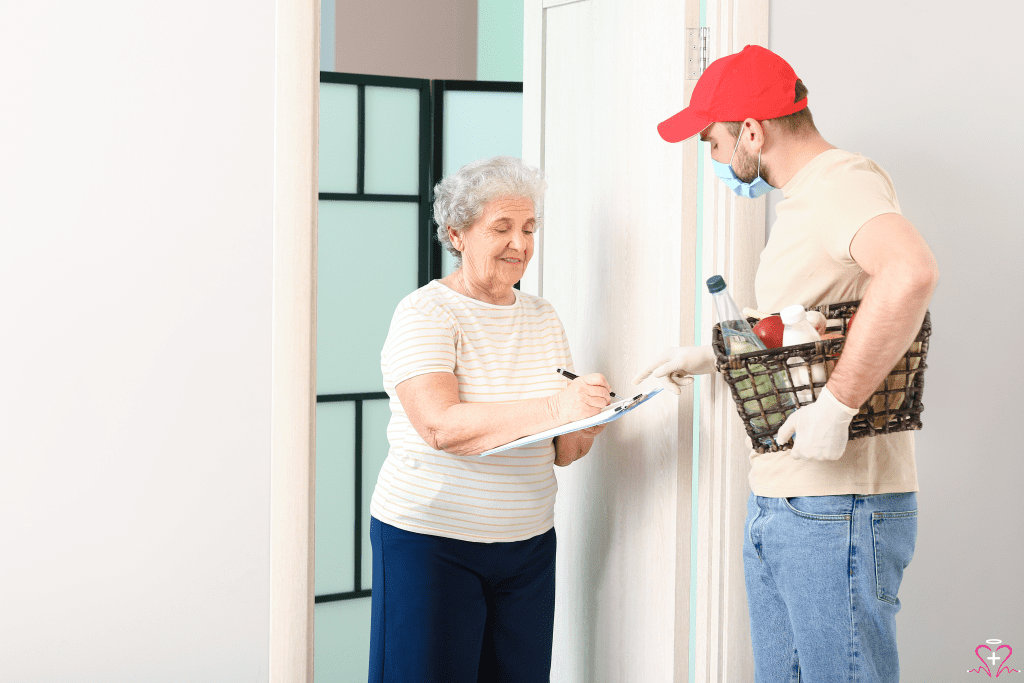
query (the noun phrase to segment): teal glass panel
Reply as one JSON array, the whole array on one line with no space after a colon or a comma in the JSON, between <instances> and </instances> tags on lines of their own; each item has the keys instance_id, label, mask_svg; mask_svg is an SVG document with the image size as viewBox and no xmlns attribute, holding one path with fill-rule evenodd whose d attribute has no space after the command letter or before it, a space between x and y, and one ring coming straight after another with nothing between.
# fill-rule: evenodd
<instances>
[{"instance_id":1,"label":"teal glass panel","mask_svg":"<svg viewBox=\"0 0 1024 683\"><path fill-rule=\"evenodd\" d=\"M351 402L317 403L316 446L315 538L315 596L354 590L354 531L355 519L353 493L355 482L355 404Z\"/></svg>"},{"instance_id":2,"label":"teal glass panel","mask_svg":"<svg viewBox=\"0 0 1024 683\"><path fill-rule=\"evenodd\" d=\"M319 192L355 193L357 188L358 138L358 92L357 85L320 83L319 162Z\"/></svg>"},{"instance_id":3,"label":"teal glass panel","mask_svg":"<svg viewBox=\"0 0 1024 683\"><path fill-rule=\"evenodd\" d=\"M482 158L500 155L522 157L522 93L455 91L445 91L443 133L443 174L448 175L467 163Z\"/></svg>"},{"instance_id":4,"label":"teal glass panel","mask_svg":"<svg viewBox=\"0 0 1024 683\"><path fill-rule=\"evenodd\" d=\"M388 454L389 444L386 431L391 415L388 399L364 401L363 416L364 420L363 435L363 465L362 474L363 478L362 495L363 508L362 519L363 531L362 540L363 544L361 578L365 588L371 588L372 566L372 552L369 535L370 519L370 502L380 470Z\"/></svg>"},{"instance_id":5,"label":"teal glass panel","mask_svg":"<svg viewBox=\"0 0 1024 683\"><path fill-rule=\"evenodd\" d=\"M320 71L335 71L335 34L336 20L335 22L337 0L320 0L320 24L321 28L320 35Z\"/></svg>"},{"instance_id":6,"label":"teal glass panel","mask_svg":"<svg viewBox=\"0 0 1024 683\"><path fill-rule=\"evenodd\" d=\"M389 194L414 195L419 193L419 90L400 88L366 86L366 99L365 164L364 191L370 194Z\"/></svg>"},{"instance_id":7,"label":"teal glass panel","mask_svg":"<svg viewBox=\"0 0 1024 683\"><path fill-rule=\"evenodd\" d=\"M524 0L477 0L477 80L519 81L523 79L524 32Z\"/></svg>"},{"instance_id":8,"label":"teal glass panel","mask_svg":"<svg viewBox=\"0 0 1024 683\"><path fill-rule=\"evenodd\" d=\"M395 309L400 300L418 287L418 204L401 202L320 201L319 205L317 325L317 394L327 394L383 391L380 355Z\"/></svg>"},{"instance_id":9,"label":"teal glass panel","mask_svg":"<svg viewBox=\"0 0 1024 683\"><path fill-rule=\"evenodd\" d=\"M441 262L442 270L442 277L449 275L455 270L455 257L450 254L446 249L442 248L442 258Z\"/></svg>"},{"instance_id":10,"label":"teal glass panel","mask_svg":"<svg viewBox=\"0 0 1024 683\"><path fill-rule=\"evenodd\" d=\"M314 623L314 683L366 683L368 677L371 601L367 598L315 604Z\"/></svg>"}]
</instances>

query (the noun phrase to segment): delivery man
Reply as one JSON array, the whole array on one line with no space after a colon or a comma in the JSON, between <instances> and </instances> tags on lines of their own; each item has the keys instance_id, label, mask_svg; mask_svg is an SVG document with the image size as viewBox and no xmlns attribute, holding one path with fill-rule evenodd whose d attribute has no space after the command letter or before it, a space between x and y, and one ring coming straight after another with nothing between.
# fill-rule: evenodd
<instances>
[{"instance_id":1,"label":"delivery man","mask_svg":"<svg viewBox=\"0 0 1024 683\"><path fill-rule=\"evenodd\" d=\"M903 217L890 176L871 159L831 146L816 129L808 106L807 90L786 61L763 47L752 45L710 64L695 86L689 106L657 126L661 137L672 144L697 135L708 144L717 176L740 196L754 199L777 187L784 193L755 277L756 308L775 312L790 304L816 305L862 300L840 359L816 402L792 413L777 433L780 443L796 435L792 450L750 455L750 495L743 552L756 681L898 683L899 674L895 621L901 577L913 554L917 529L917 479L912 431L847 441L850 421L914 340L939 277L935 259L919 232ZM636 384L652 374L677 394L695 375L715 372L711 346L670 348L633 380Z\"/></svg>"}]
</instances>

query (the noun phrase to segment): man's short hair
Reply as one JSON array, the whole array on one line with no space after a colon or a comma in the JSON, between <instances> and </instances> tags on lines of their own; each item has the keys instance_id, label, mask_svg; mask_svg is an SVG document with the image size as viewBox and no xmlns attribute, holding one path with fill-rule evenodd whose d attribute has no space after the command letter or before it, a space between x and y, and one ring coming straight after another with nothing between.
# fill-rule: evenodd
<instances>
[{"instance_id":1,"label":"man's short hair","mask_svg":"<svg viewBox=\"0 0 1024 683\"><path fill-rule=\"evenodd\" d=\"M798 134L811 131L816 129L809 107L789 115L768 120L774 124L777 124L790 134ZM794 103L799 102L807 97L808 90L799 78L795 84L795 96ZM743 123L735 120L734 122L722 122L733 137L738 137Z\"/></svg>"}]
</instances>

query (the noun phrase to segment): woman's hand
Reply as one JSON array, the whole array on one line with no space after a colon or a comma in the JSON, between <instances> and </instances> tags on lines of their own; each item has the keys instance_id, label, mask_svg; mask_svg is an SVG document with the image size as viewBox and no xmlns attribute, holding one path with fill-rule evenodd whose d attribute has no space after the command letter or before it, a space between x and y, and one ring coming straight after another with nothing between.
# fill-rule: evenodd
<instances>
[{"instance_id":1,"label":"woman's hand","mask_svg":"<svg viewBox=\"0 0 1024 683\"><path fill-rule=\"evenodd\" d=\"M562 467L566 466L586 455L590 451L595 437L603 431L607 425L606 423L558 436L554 440L556 455L554 465Z\"/></svg>"},{"instance_id":2,"label":"woman's hand","mask_svg":"<svg viewBox=\"0 0 1024 683\"><path fill-rule=\"evenodd\" d=\"M610 387L606 379L598 373L578 377L565 389L552 397L552 403L559 420L562 424L595 415L610 403ZM586 455L590 450L595 437L606 428L605 423L558 436L554 440L556 454L554 465L563 467Z\"/></svg>"},{"instance_id":3,"label":"woman's hand","mask_svg":"<svg viewBox=\"0 0 1024 683\"><path fill-rule=\"evenodd\" d=\"M562 424L589 417L596 414L610 403L610 385L601 373L593 373L588 375L580 376L573 380L568 387L551 397L553 412Z\"/></svg>"}]
</instances>

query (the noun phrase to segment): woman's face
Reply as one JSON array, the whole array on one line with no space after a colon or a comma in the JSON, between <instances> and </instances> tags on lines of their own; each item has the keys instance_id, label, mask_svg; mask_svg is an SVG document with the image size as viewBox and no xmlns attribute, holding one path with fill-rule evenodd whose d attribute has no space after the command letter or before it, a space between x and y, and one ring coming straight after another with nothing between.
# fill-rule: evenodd
<instances>
[{"instance_id":1,"label":"woman's face","mask_svg":"<svg viewBox=\"0 0 1024 683\"><path fill-rule=\"evenodd\" d=\"M510 288L521 279L532 256L534 248L534 234L536 222L532 199L512 196L497 198L486 204L482 215L460 235L449 229L449 234L455 247L462 253L462 273L483 288Z\"/></svg>"}]
</instances>

